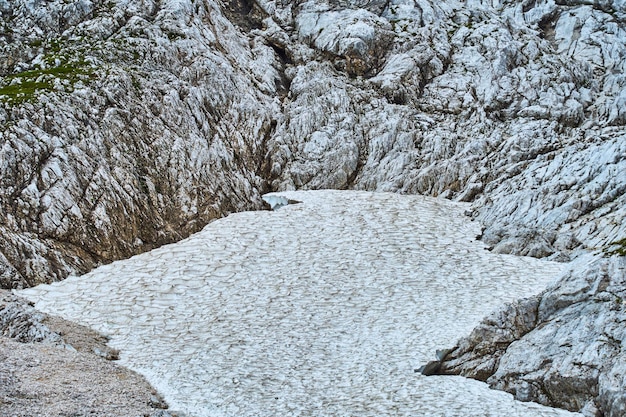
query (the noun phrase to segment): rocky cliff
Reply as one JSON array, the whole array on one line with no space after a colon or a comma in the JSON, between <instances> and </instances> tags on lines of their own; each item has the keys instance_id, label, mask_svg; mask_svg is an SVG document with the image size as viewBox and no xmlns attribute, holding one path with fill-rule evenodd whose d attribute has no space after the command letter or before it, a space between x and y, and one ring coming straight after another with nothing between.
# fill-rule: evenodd
<instances>
[{"instance_id":1,"label":"rocky cliff","mask_svg":"<svg viewBox=\"0 0 626 417\"><path fill-rule=\"evenodd\" d=\"M572 250L598 247L624 236L626 85L624 70L626 53L623 2L526 2L278 1L27 1L0 2L1 105L0 156L0 278L3 287L21 287L50 281L187 236L214 218L230 212L261 207L260 192L292 188L349 188L419 193L476 202L475 216L485 225L484 239L498 251L566 259Z\"/></svg>"},{"instance_id":2,"label":"rocky cliff","mask_svg":"<svg viewBox=\"0 0 626 417\"><path fill-rule=\"evenodd\" d=\"M265 190L262 175L266 140L273 130L275 108L273 79L265 80L273 61L266 56L271 49L253 50L245 37L222 16L217 5L209 3L104 2L86 1L2 2L2 64L0 155L0 228L0 279L3 287L22 287L64 278L69 273L85 272L96 264L122 258L189 235L214 218L231 212L261 207L259 192Z\"/></svg>"},{"instance_id":3,"label":"rocky cliff","mask_svg":"<svg viewBox=\"0 0 626 417\"><path fill-rule=\"evenodd\" d=\"M497 252L568 260L598 252L626 236L626 3L621 0L430 1L426 0L299 0L203 0L0 0L0 286L14 289L57 279L185 237L213 219L235 211L260 208L262 192L287 189L344 188L418 193L474 202L471 215L484 225L483 239ZM527 398L560 404L530 389ZM503 377L498 386L516 392L516 384ZM618 273L613 279L623 289Z\"/></svg>"},{"instance_id":4,"label":"rocky cliff","mask_svg":"<svg viewBox=\"0 0 626 417\"><path fill-rule=\"evenodd\" d=\"M598 259L590 256L582 256L572 263L569 269L556 283L541 294L507 306L488 317L467 337L462 340L446 355L437 374L458 374L488 382L492 387L510 392L521 401L534 401L574 411L583 411L586 416L609 416L614 417L626 415L626 378L624 343L626 335L626 258L619 256Z\"/></svg>"}]
</instances>

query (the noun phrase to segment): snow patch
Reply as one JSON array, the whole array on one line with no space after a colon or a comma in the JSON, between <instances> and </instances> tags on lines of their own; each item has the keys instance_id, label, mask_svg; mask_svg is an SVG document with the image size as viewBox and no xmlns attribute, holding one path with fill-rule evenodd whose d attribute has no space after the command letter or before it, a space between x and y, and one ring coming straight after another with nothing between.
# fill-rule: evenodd
<instances>
[{"instance_id":1,"label":"snow patch","mask_svg":"<svg viewBox=\"0 0 626 417\"><path fill-rule=\"evenodd\" d=\"M501 303L541 291L562 269L562 264L493 253L475 239L481 226L464 215L468 205L428 197L351 191L288 191L263 197L276 203L297 199L304 203L288 210L243 212L212 222L200 232L180 242L101 267L84 276L18 292L35 303L37 308L91 327L111 337L111 346L121 350L121 363L144 374L174 408L192 416L248 416L411 415L452 416L505 415L513 417L578 415L529 403L515 402L510 394L489 390L485 384L456 377L422 377L413 370L431 358L438 347L450 346Z\"/></svg>"}]
</instances>

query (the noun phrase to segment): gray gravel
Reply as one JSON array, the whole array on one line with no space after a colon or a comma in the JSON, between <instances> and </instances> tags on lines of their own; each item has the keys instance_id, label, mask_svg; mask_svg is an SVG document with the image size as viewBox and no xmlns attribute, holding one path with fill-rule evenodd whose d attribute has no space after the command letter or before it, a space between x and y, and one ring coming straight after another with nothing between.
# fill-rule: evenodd
<instances>
[{"instance_id":1,"label":"gray gravel","mask_svg":"<svg viewBox=\"0 0 626 417\"><path fill-rule=\"evenodd\" d=\"M80 417L84 416L121 417L145 416L154 417L173 417L178 414L165 411L167 406L150 385L138 374L118 365L109 358L116 358L116 352L106 346L106 338L82 326L37 312L23 300L0 290L0 381L0 417ZM33 328L60 336L45 338L41 341L17 342L25 339L14 331L19 327L26 333ZM7 311L18 317L9 324L5 319ZM21 308L20 315L14 313Z\"/></svg>"}]
</instances>

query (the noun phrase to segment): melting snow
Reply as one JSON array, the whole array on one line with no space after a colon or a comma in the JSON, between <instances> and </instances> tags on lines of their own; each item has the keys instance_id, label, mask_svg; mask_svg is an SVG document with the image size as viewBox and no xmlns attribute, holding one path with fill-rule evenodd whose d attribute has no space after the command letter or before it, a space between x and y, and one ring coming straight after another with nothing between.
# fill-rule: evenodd
<instances>
[{"instance_id":1,"label":"melting snow","mask_svg":"<svg viewBox=\"0 0 626 417\"><path fill-rule=\"evenodd\" d=\"M122 350L121 363L144 374L153 385L164 394L172 409L194 416L397 416L418 415L441 416L562 416L574 414L529 403L516 402L506 393L489 390L485 384L457 377L424 377L413 370L433 358L437 348L450 347L500 303L541 291L561 269L561 264L490 253L475 238L481 227L463 215L465 205L419 196L343 191L280 192L285 198L301 200L304 204L288 205L280 210L238 213L214 222L187 240L96 269L87 275L18 292L43 310L85 324L111 337L111 345Z\"/></svg>"}]
</instances>

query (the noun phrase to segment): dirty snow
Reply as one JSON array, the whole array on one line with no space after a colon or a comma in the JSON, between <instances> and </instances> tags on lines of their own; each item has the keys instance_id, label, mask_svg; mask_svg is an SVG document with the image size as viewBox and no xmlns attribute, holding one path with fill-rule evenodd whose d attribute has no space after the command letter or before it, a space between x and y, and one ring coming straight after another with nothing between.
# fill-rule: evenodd
<instances>
[{"instance_id":1,"label":"dirty snow","mask_svg":"<svg viewBox=\"0 0 626 417\"><path fill-rule=\"evenodd\" d=\"M533 404L516 402L509 394L488 389L483 383L456 377L424 377L413 370L435 357L435 349L449 347L501 303L540 291L559 273L562 265L536 259L492 254L476 239L481 226L464 215L467 205L425 197L350 191L298 191L279 194L303 203L284 206L281 210L238 213L209 224L202 231L181 242L99 268L83 276L17 292L36 303L37 308L89 326L111 337L111 345L122 351L121 363L144 374L175 409L189 416L339 416L358 415L399 416L414 415L447 416L555 416L578 415Z\"/></svg>"}]
</instances>

